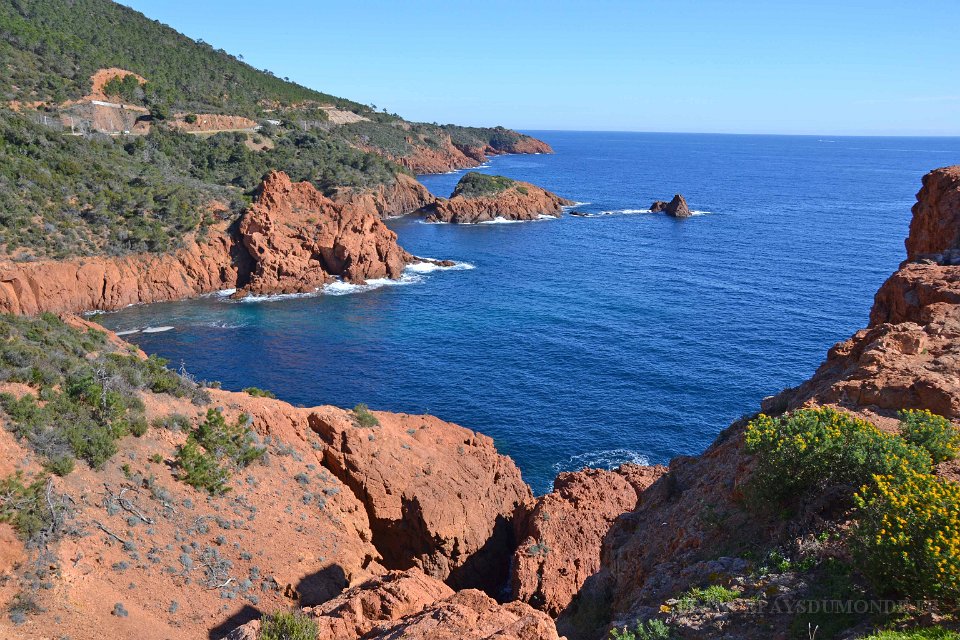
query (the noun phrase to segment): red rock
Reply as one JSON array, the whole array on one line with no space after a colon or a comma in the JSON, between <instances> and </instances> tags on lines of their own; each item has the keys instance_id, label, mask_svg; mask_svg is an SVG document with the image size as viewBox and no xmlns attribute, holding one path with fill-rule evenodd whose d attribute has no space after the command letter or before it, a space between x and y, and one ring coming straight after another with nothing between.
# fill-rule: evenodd
<instances>
[{"instance_id":1,"label":"red rock","mask_svg":"<svg viewBox=\"0 0 960 640\"><path fill-rule=\"evenodd\" d=\"M560 640L553 622L547 615L534 609L523 603L515 602L502 605L480 591L469 589L459 592L442 601L436 603L419 614L405 618L395 624L379 626L366 637L370 640L481 640Z\"/></svg>"},{"instance_id":2,"label":"red rock","mask_svg":"<svg viewBox=\"0 0 960 640\"><path fill-rule=\"evenodd\" d=\"M461 180L450 199L440 199L422 210L428 222L444 222L460 224L487 222L497 219L514 220L535 220L543 216L559 217L562 212L562 207L572 205L573 202L529 183L512 180L510 186L493 195L474 196L461 193L461 187L472 174L466 174Z\"/></svg>"},{"instance_id":3,"label":"red rock","mask_svg":"<svg viewBox=\"0 0 960 640\"><path fill-rule=\"evenodd\" d=\"M367 196L340 206L322 194L309 182L292 183L287 175L281 172L272 172L265 179L256 202L240 220L239 231L241 241L255 262L246 289L258 293L285 293L313 291L336 275L351 283L378 278L399 278L404 268L414 258L397 245L396 234L384 225L379 215L371 210L374 196Z\"/></svg>"},{"instance_id":4,"label":"red rock","mask_svg":"<svg viewBox=\"0 0 960 640\"><path fill-rule=\"evenodd\" d=\"M340 188L336 189L331 197L334 201L340 204L356 203L360 199L373 194L374 206L382 218L387 218L404 215L418 210L434 202L436 198L419 182L414 178L402 173L397 175L394 183L390 185L379 185L372 189Z\"/></svg>"},{"instance_id":5,"label":"red rock","mask_svg":"<svg viewBox=\"0 0 960 640\"><path fill-rule=\"evenodd\" d=\"M380 426L363 428L341 415L311 414L310 425L327 443L323 463L354 492L367 509L376 545L383 557L384 565L395 570L415 567L458 588L469 586L494 590L505 581L512 549L510 520L517 506L532 496L513 461L497 453L492 439L433 417L378 413Z\"/></svg>"},{"instance_id":6,"label":"red rock","mask_svg":"<svg viewBox=\"0 0 960 640\"><path fill-rule=\"evenodd\" d=\"M554 491L524 505L514 523L518 547L513 557L511 576L512 596L556 617L565 609L586 579L599 569L601 544L613 521L622 514L636 508L642 492L666 471L665 467L644 467L636 465L625 465L614 471L592 469L560 474L554 482Z\"/></svg>"},{"instance_id":7,"label":"red rock","mask_svg":"<svg viewBox=\"0 0 960 640\"><path fill-rule=\"evenodd\" d=\"M942 254L947 251L960 248L960 166L952 166L934 170L923 177L923 185L917 196L917 202L914 206L909 235L905 243L908 261L932 254Z\"/></svg>"}]
</instances>

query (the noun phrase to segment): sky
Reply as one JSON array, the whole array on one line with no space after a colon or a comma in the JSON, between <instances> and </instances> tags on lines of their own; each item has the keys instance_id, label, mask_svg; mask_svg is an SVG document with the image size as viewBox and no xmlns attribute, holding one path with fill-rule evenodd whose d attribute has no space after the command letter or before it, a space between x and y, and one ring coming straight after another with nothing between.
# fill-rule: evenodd
<instances>
[{"instance_id":1,"label":"sky","mask_svg":"<svg viewBox=\"0 0 960 640\"><path fill-rule=\"evenodd\" d=\"M188 35L242 56L249 63L318 90L390 110L412 120L525 129L858 135L960 135L960 0L711 0L475 1L271 0L123 0L126 4Z\"/></svg>"}]
</instances>

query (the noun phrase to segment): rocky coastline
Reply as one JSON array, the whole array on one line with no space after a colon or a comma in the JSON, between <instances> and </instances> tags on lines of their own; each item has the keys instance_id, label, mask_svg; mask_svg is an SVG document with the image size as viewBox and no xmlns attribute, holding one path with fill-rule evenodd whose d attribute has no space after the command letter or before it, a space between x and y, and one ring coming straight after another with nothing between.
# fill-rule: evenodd
<instances>
[{"instance_id":1,"label":"rocky coastline","mask_svg":"<svg viewBox=\"0 0 960 640\"><path fill-rule=\"evenodd\" d=\"M231 421L243 416L270 453L270 463L254 465L233 481L231 494L204 497L177 480L171 453L186 440L183 430L151 428L139 437L120 440L120 452L100 469L82 468L50 480L49 491L69 502L73 530L45 550L59 572L28 622L8 628L20 638L41 638L58 628L78 637L190 638L200 636L256 639L260 614L296 606L319 626L320 637L346 640L398 638L600 639L612 628L651 618L665 619L685 637L770 638L787 633L783 619L758 620L733 605L693 615L672 608L678 594L708 582L775 591L780 598L804 598L802 583L787 573L760 581L750 561L729 553L739 539L762 540L776 546L794 538L810 512L785 520L765 520L742 505L754 462L744 446L745 419L733 423L701 456L679 456L666 467L623 466L613 470L587 469L558 476L552 493L534 498L513 461L497 452L490 438L434 417L322 407L301 408L255 394L209 389L206 404L152 390L138 392L152 425L183 416L194 421L215 406ZM763 401L762 410L774 416L800 407L831 406L891 429L900 408L928 409L954 420L960 419L960 277L951 257L960 249L960 167L931 171L918 195L904 263L877 292L869 326L834 347L810 381ZM152 273L146 284L132 274L130 289L88 290L60 304L121 304L136 293L136 300L240 283L242 272L252 292L314 286L334 274L347 279L391 277L412 259L383 225L374 195L339 203L278 172L266 178L259 199L237 230L245 250L260 260L221 271L237 244L195 245L195 260L129 265L129 274ZM9 602L34 554L1 522L0 597ZM66 291L34 286L22 277L4 280L5 310L33 315ZM8 429L0 431L1 473L40 472L40 463ZM3 391L16 395L31 393L29 384L2 383ZM146 356L110 334L112 348ZM95 326L67 315L69 324L87 331ZM955 478L953 463L943 463L937 472Z\"/></svg>"}]
</instances>

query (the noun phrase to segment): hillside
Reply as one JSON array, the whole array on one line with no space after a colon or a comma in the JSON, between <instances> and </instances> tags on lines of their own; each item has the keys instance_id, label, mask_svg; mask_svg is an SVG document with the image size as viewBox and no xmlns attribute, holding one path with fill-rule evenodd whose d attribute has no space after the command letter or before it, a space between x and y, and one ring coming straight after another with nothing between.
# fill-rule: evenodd
<instances>
[{"instance_id":1,"label":"hillside","mask_svg":"<svg viewBox=\"0 0 960 640\"><path fill-rule=\"evenodd\" d=\"M236 220L267 172L280 169L297 181L308 180L326 194L346 186L359 191L393 188L401 174L445 171L481 164L489 154L551 152L547 144L507 129L412 123L394 115L292 83L244 63L240 58L190 39L140 13L106 0L19 0L0 4L0 98L7 107L0 107L0 253L18 260L169 252L204 234L216 222ZM386 215L406 214L426 202L403 203L383 207Z\"/></svg>"}]
</instances>

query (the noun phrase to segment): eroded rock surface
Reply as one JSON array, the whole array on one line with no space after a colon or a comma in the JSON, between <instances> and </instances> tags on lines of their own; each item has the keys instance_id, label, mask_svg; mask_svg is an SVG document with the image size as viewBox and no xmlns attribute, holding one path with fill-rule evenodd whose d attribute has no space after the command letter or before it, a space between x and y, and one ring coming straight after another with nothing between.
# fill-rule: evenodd
<instances>
[{"instance_id":1,"label":"eroded rock surface","mask_svg":"<svg viewBox=\"0 0 960 640\"><path fill-rule=\"evenodd\" d=\"M505 582L512 545L511 519L517 506L532 496L513 461L497 453L491 438L432 417L376 412L380 425L362 428L350 417L333 413L312 413L310 425L327 443L323 463L354 492L367 509L375 542L387 568L400 569L418 567L431 576L447 581L456 588L477 587L493 591Z\"/></svg>"},{"instance_id":2,"label":"eroded rock surface","mask_svg":"<svg viewBox=\"0 0 960 640\"><path fill-rule=\"evenodd\" d=\"M560 474L555 480L552 492L526 504L520 510L514 524L518 546L512 560L511 583L512 596L556 617L565 609L586 579L599 569L601 544L613 521L622 514L635 509L644 490L667 470L661 466L651 467L624 465L616 470L588 469Z\"/></svg>"},{"instance_id":3,"label":"eroded rock surface","mask_svg":"<svg viewBox=\"0 0 960 640\"><path fill-rule=\"evenodd\" d=\"M399 278L404 268L414 258L397 245L396 234L385 226L377 213L371 210L372 197L339 205L323 195L309 182L294 183L283 172L272 172L265 179L256 202L240 220L239 231L241 240L254 262L249 283L243 288L254 293L289 293L313 291L337 275L350 283L379 278Z\"/></svg>"}]
</instances>

